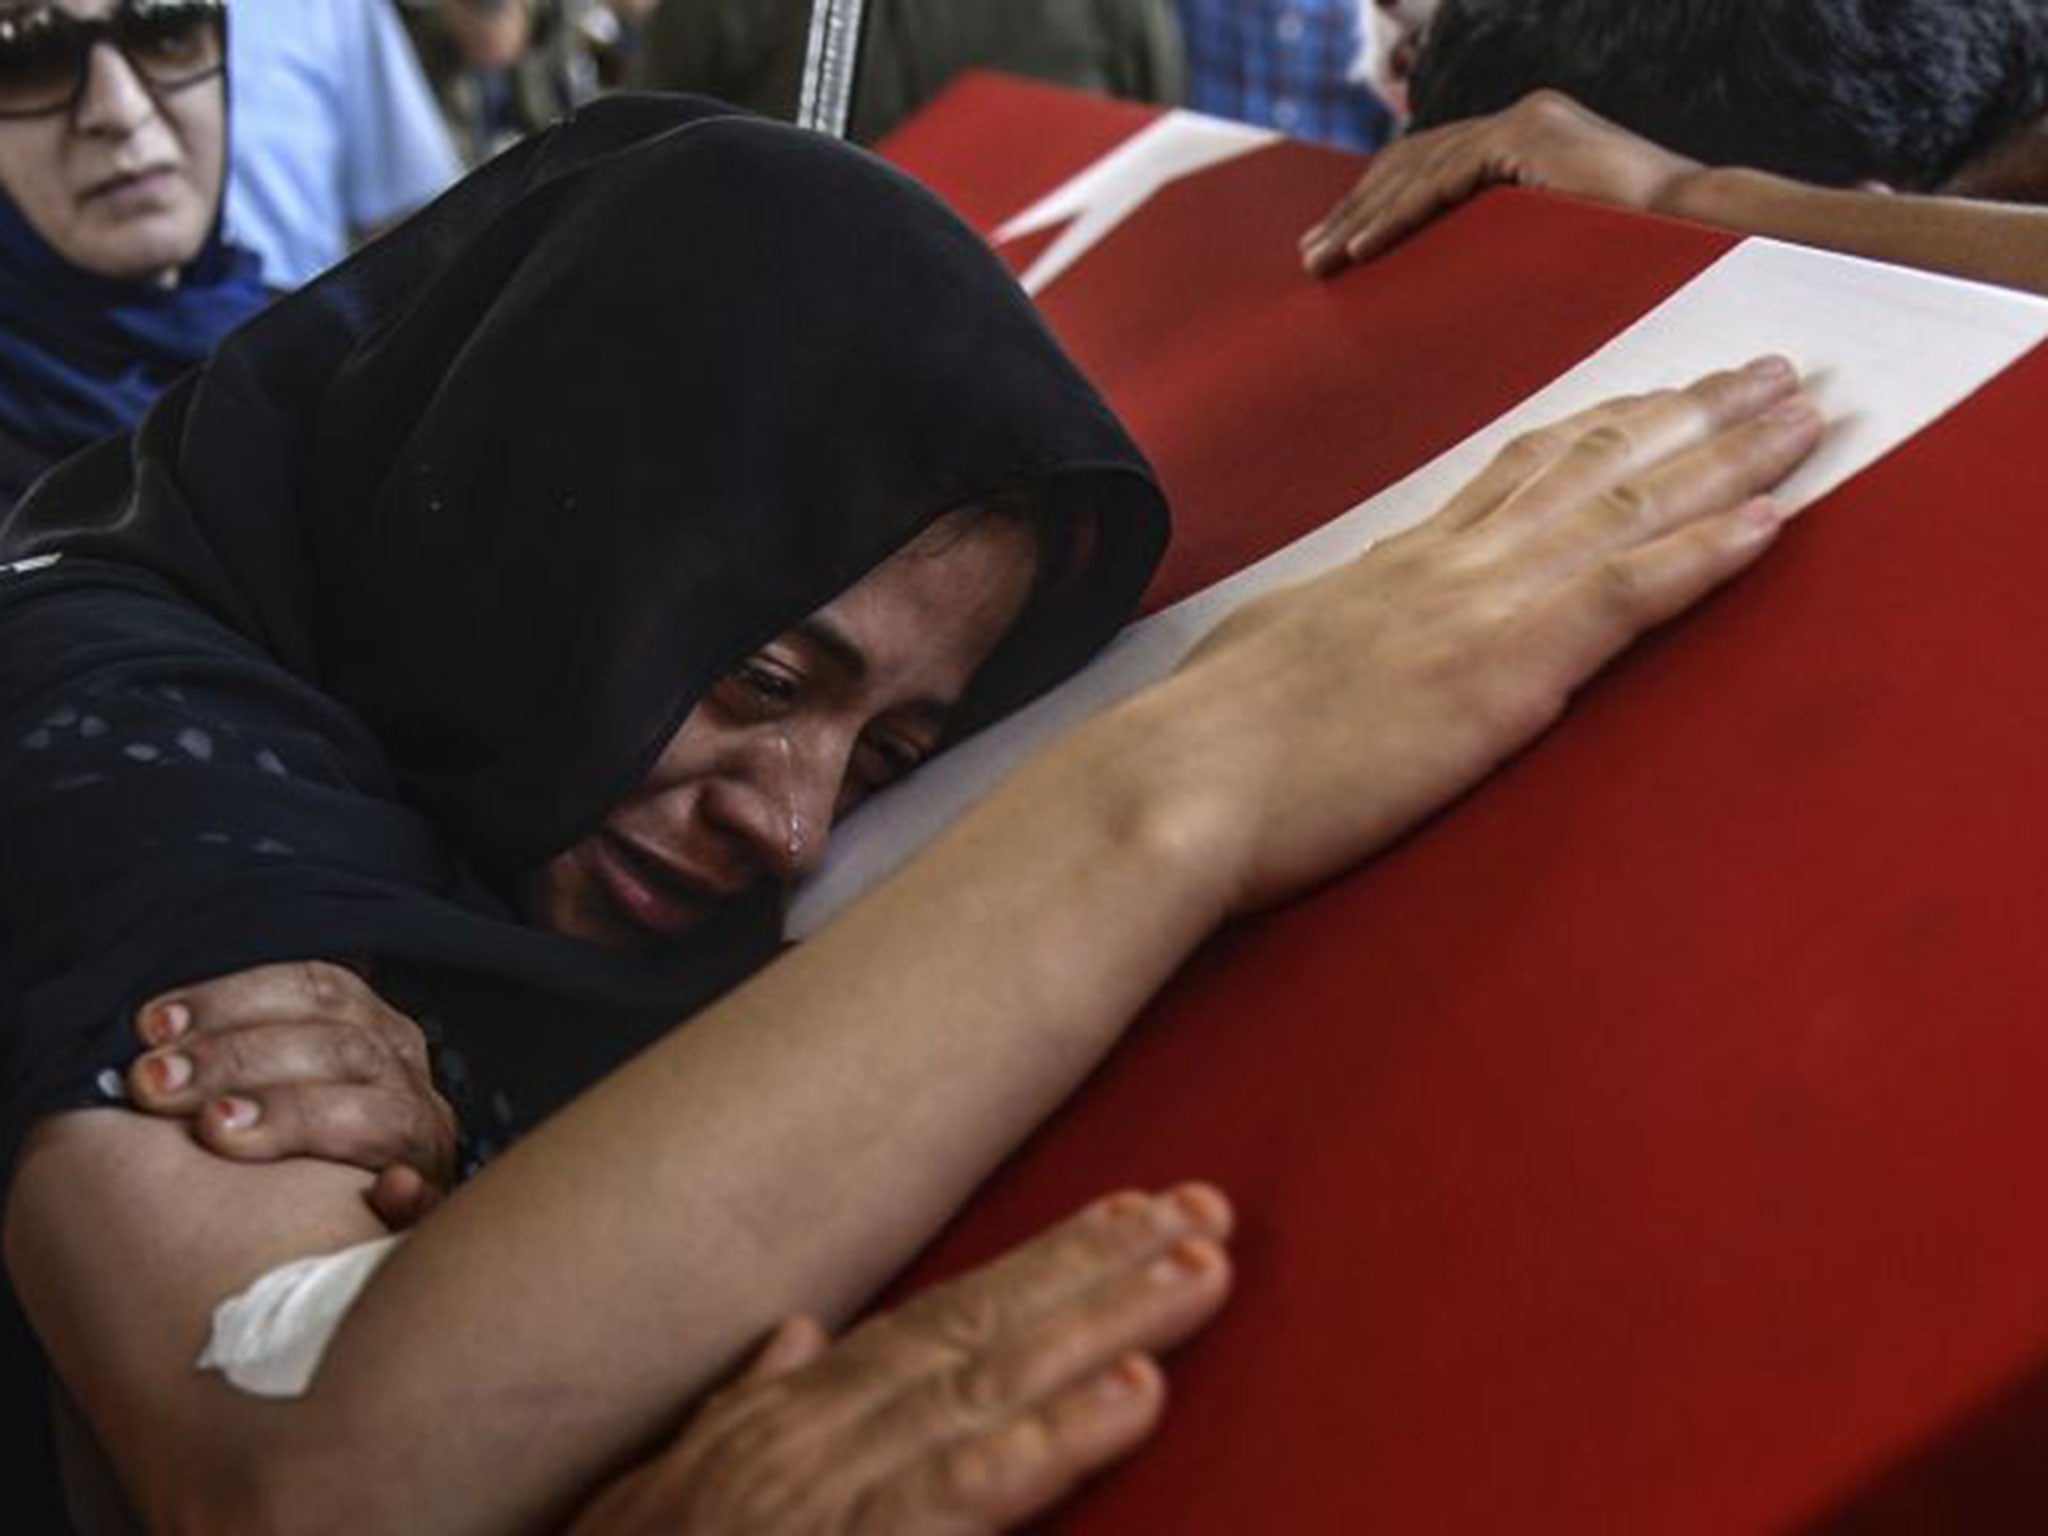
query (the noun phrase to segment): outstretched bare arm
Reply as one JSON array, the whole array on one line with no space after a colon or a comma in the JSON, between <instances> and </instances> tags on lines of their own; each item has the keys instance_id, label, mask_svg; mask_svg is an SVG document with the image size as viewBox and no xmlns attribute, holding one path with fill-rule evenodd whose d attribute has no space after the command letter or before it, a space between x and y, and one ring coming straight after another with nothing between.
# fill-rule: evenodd
<instances>
[{"instance_id":1,"label":"outstretched bare arm","mask_svg":"<svg viewBox=\"0 0 2048 1536\"><path fill-rule=\"evenodd\" d=\"M212 1304L273 1263L378 1230L359 1200L364 1176L321 1164L238 1165L209 1156L169 1123L102 1110L49 1123L21 1160L7 1214L8 1264L51 1354L150 1515L162 1528L490 1531L557 1525L583 1493L656 1437L783 1315L847 1316L1100 1059L1151 993L1212 927L1350 866L1483 776L1553 722L1575 687L1617 651L1752 562L1777 535L1785 513L1762 495L1813 448L1822 426L1782 361L1609 405L1517 443L1433 518L1340 569L1252 604L1223 625L1174 676L1036 756L925 854L826 930L577 1100L446 1203L393 1255L342 1326L309 1398L286 1405L246 1398L191 1368Z\"/></svg>"},{"instance_id":2,"label":"outstretched bare arm","mask_svg":"<svg viewBox=\"0 0 2048 1536\"><path fill-rule=\"evenodd\" d=\"M1555 92L1541 91L1501 112L1424 131L1397 142L1376 156L1353 190L1301 238L1304 265L1315 275L1328 276L1378 255L1437 216L1493 185L1527 186L2039 293L2048 293L2048 208L1871 190L1826 188L1755 170L1705 166L1657 146Z\"/></svg>"}]
</instances>

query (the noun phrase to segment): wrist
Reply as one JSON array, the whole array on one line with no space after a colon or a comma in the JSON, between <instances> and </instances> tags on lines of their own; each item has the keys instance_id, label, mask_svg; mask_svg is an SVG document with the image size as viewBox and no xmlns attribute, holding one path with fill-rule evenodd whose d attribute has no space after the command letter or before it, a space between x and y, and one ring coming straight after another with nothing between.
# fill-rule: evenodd
<instances>
[{"instance_id":1,"label":"wrist","mask_svg":"<svg viewBox=\"0 0 2048 1536\"><path fill-rule=\"evenodd\" d=\"M1759 203L1768 198L1780 179L1765 173L1741 167L1700 166L1681 173L1668 180L1652 211L1670 216L1745 231L1757 223Z\"/></svg>"},{"instance_id":2,"label":"wrist","mask_svg":"<svg viewBox=\"0 0 2048 1536\"><path fill-rule=\"evenodd\" d=\"M1664 182L1652 203L1650 211L1663 215L1710 223L1719 222L1711 212L1717 197L1714 178L1722 174L1721 168L1702 166L1677 173Z\"/></svg>"},{"instance_id":3,"label":"wrist","mask_svg":"<svg viewBox=\"0 0 2048 1536\"><path fill-rule=\"evenodd\" d=\"M1095 720L1074 738L1082 781L1094 790L1108 841L1138 870L1149 899L1158 899L1200 935L1239 910L1252 865L1254 826L1232 790L1227 764L1240 763L1244 753L1220 753L1205 726L1204 700L1174 679L1148 690Z\"/></svg>"}]
</instances>

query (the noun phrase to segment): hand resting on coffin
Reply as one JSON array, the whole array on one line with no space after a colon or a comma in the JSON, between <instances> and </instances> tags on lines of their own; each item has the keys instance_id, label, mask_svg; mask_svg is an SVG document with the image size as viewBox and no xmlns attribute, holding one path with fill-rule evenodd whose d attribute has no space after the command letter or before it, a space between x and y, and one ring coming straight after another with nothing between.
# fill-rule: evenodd
<instances>
[{"instance_id":1,"label":"hand resting on coffin","mask_svg":"<svg viewBox=\"0 0 2048 1536\"><path fill-rule=\"evenodd\" d=\"M1201 830L1206 868L1231 872L1223 910L1237 913L1278 900L1365 857L1475 783L1556 720L1573 689L1642 632L1675 615L1754 560L1778 533L1787 509L1763 495L1816 445L1824 426L1784 361L1768 359L1683 389L1612 401L1515 442L1435 516L1325 575L1253 601L1222 622L1169 682L1133 703L1132 713L1156 717L1149 796L1178 806L1181 825Z\"/></svg>"},{"instance_id":2,"label":"hand resting on coffin","mask_svg":"<svg viewBox=\"0 0 2048 1536\"><path fill-rule=\"evenodd\" d=\"M790 1530L833 1530L860 1536L976 1536L1012 1528L1046 1511L1089 1474L1132 1451L1157 1425L1165 1403L1164 1380L1153 1357L1211 1320L1228 1295L1231 1208L1215 1189L1188 1184L1159 1197L1130 1192L1107 1198L988 1265L864 1322L834 1343L807 1317L785 1321L738 1380L714 1395L667 1448L599 1494L577 1521L570 1536L759 1536Z\"/></svg>"},{"instance_id":3,"label":"hand resting on coffin","mask_svg":"<svg viewBox=\"0 0 2048 1536\"><path fill-rule=\"evenodd\" d=\"M1536 187L1642 211L1663 211L1686 179L1704 169L1698 162L1667 151L1557 92L1544 89L1499 113L1450 123L1401 137L1377 153L1350 193L1299 239L1305 267L1321 277L1379 254L1441 214L1493 185Z\"/></svg>"},{"instance_id":4,"label":"hand resting on coffin","mask_svg":"<svg viewBox=\"0 0 2048 1536\"><path fill-rule=\"evenodd\" d=\"M2048 293L2048 209L1946 195L1895 194L1880 188L1823 186L1740 166L1707 166L1665 149L1556 92L1542 89L1499 113L1440 125L1400 139L1375 156L1352 190L1299 240L1304 268L1323 278L1378 256L1431 221L1493 185L1538 188L1632 209L2038 293ZM1981 183L1993 195L2002 188L1997 167L1989 167Z\"/></svg>"}]
</instances>

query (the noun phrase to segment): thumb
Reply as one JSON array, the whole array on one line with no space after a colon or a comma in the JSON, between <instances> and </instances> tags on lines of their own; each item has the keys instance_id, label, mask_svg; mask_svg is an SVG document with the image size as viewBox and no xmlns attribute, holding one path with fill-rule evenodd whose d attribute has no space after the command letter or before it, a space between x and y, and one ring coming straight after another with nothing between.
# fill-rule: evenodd
<instances>
[{"instance_id":1,"label":"thumb","mask_svg":"<svg viewBox=\"0 0 2048 1536\"><path fill-rule=\"evenodd\" d=\"M829 1346L829 1335L817 1320L807 1315L800 1314L784 1319L777 1327L737 1379L737 1384L751 1384L770 1381L805 1367L821 1356Z\"/></svg>"},{"instance_id":2,"label":"thumb","mask_svg":"<svg viewBox=\"0 0 2048 1536\"><path fill-rule=\"evenodd\" d=\"M380 1172L365 1197L374 1214L393 1232L406 1231L426 1217L443 1199L443 1192L418 1169L403 1163L390 1165Z\"/></svg>"}]
</instances>

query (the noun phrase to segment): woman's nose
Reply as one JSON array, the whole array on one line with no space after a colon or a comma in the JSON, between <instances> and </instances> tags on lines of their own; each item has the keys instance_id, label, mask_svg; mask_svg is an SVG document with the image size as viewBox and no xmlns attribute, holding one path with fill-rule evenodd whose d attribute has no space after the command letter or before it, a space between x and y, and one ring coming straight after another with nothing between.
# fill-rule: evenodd
<instances>
[{"instance_id":1,"label":"woman's nose","mask_svg":"<svg viewBox=\"0 0 2048 1536\"><path fill-rule=\"evenodd\" d=\"M782 771L780 797L785 836L784 880L795 881L814 871L822 860L845 778L850 747L840 747L830 740L811 740L799 743L786 735L779 738L777 753Z\"/></svg>"},{"instance_id":2,"label":"woman's nose","mask_svg":"<svg viewBox=\"0 0 2048 1536\"><path fill-rule=\"evenodd\" d=\"M728 830L745 840L751 855L778 880L790 884L813 871L821 861L844 776L847 752L835 749L833 743L771 731L750 745L749 759L736 794L717 797L717 809Z\"/></svg>"},{"instance_id":3,"label":"woman's nose","mask_svg":"<svg viewBox=\"0 0 2048 1536\"><path fill-rule=\"evenodd\" d=\"M132 132L157 113L155 98L125 57L110 43L102 40L95 43L87 59L85 85L75 109L75 123L80 131L117 135Z\"/></svg>"}]
</instances>

